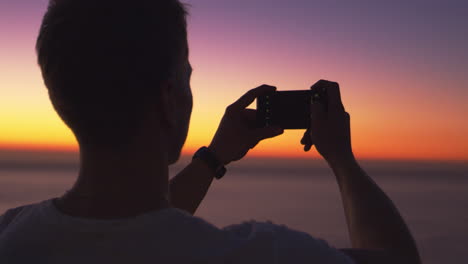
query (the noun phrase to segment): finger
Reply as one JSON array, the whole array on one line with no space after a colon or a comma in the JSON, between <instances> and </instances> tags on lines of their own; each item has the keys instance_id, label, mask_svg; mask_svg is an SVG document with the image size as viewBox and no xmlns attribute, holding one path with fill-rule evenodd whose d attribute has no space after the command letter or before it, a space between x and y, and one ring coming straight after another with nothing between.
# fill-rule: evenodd
<instances>
[{"instance_id":1,"label":"finger","mask_svg":"<svg viewBox=\"0 0 468 264\"><path fill-rule=\"evenodd\" d=\"M312 130L319 125L325 118L326 120L326 111L325 106L321 103L317 101L313 101L312 99L310 109L311 129Z\"/></svg>"},{"instance_id":2,"label":"finger","mask_svg":"<svg viewBox=\"0 0 468 264\"><path fill-rule=\"evenodd\" d=\"M310 129L307 129L304 134L300 142L301 142L302 145L306 145L311 144Z\"/></svg>"},{"instance_id":3,"label":"finger","mask_svg":"<svg viewBox=\"0 0 468 264\"><path fill-rule=\"evenodd\" d=\"M311 90L316 90L327 86L327 82L329 81L324 80L320 80L318 81L313 85L311 86Z\"/></svg>"},{"instance_id":4,"label":"finger","mask_svg":"<svg viewBox=\"0 0 468 264\"><path fill-rule=\"evenodd\" d=\"M328 108L332 111L339 111L344 110L344 107L341 100L339 85L337 82L333 82L325 80L320 80L311 86L311 90L314 90L323 89L326 91L327 95L327 100Z\"/></svg>"},{"instance_id":5,"label":"finger","mask_svg":"<svg viewBox=\"0 0 468 264\"><path fill-rule=\"evenodd\" d=\"M259 96L267 94L275 91L277 87L267 85L263 85L256 88L250 90L246 93L234 103L230 106L233 108L237 110L241 109L245 109L247 107Z\"/></svg>"},{"instance_id":6,"label":"finger","mask_svg":"<svg viewBox=\"0 0 468 264\"><path fill-rule=\"evenodd\" d=\"M339 84L335 82L328 82L327 80L326 87L328 102L328 109L332 111L340 111L344 110L344 108L341 99Z\"/></svg>"},{"instance_id":7,"label":"finger","mask_svg":"<svg viewBox=\"0 0 468 264\"><path fill-rule=\"evenodd\" d=\"M256 138L257 142L265 139L275 137L284 133L284 129L283 129L280 127L263 127L265 128L260 128L256 129L254 133L254 137Z\"/></svg>"},{"instance_id":8,"label":"finger","mask_svg":"<svg viewBox=\"0 0 468 264\"><path fill-rule=\"evenodd\" d=\"M247 123L255 123L257 116L256 117L257 111L253 109L244 109L242 110L244 118L249 122Z\"/></svg>"},{"instance_id":9,"label":"finger","mask_svg":"<svg viewBox=\"0 0 468 264\"><path fill-rule=\"evenodd\" d=\"M301 141L301 144L304 145L304 151L306 151L306 152L310 150L313 144L312 139L310 133L310 129L306 129L308 130L305 132Z\"/></svg>"},{"instance_id":10,"label":"finger","mask_svg":"<svg viewBox=\"0 0 468 264\"><path fill-rule=\"evenodd\" d=\"M251 109L243 109L242 112L242 120L243 124L245 124L247 128L252 129L254 129L260 127L259 124L257 117L257 110Z\"/></svg>"}]
</instances>

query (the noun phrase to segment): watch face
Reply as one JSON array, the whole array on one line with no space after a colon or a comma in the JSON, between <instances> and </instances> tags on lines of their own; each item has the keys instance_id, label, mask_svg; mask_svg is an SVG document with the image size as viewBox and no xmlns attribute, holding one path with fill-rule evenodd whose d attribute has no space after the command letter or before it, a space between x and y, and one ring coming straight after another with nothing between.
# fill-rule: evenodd
<instances>
[{"instance_id":1,"label":"watch face","mask_svg":"<svg viewBox=\"0 0 468 264\"><path fill-rule=\"evenodd\" d=\"M222 178L226 172L226 168L218 161L211 151L211 150L205 147L202 147L195 153L194 158L200 159L204 162L213 170L215 174L215 178L218 179Z\"/></svg>"}]
</instances>

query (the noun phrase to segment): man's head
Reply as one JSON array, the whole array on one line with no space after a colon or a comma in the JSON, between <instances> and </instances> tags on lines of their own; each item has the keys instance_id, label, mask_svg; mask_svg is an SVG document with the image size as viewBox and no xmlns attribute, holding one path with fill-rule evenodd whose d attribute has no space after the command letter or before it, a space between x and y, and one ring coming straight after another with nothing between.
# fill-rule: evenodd
<instances>
[{"instance_id":1,"label":"man's head","mask_svg":"<svg viewBox=\"0 0 468 264\"><path fill-rule=\"evenodd\" d=\"M100 148L115 149L131 144L139 133L150 125L158 127L165 135L170 162L176 161L186 137L192 105L190 82L191 67L188 61L188 52L185 7L177 0L126 0L52 0L43 21L37 43L38 60L49 95L55 109L62 119L72 130L82 148Z\"/></svg>"}]
</instances>

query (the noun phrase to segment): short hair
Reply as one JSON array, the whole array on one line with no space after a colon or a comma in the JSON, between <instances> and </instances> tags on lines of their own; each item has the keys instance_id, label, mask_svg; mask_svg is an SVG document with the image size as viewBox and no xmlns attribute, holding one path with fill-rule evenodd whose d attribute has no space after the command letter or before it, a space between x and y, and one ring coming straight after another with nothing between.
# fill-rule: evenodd
<instances>
[{"instance_id":1,"label":"short hair","mask_svg":"<svg viewBox=\"0 0 468 264\"><path fill-rule=\"evenodd\" d=\"M100 147L113 147L130 139L144 117L144 111L156 102L160 84L170 78L177 70L188 53L187 40L186 7L177 0L52 0L43 19L36 45L38 61L49 96L56 111L65 123L74 133L80 145L92 145Z\"/></svg>"}]
</instances>

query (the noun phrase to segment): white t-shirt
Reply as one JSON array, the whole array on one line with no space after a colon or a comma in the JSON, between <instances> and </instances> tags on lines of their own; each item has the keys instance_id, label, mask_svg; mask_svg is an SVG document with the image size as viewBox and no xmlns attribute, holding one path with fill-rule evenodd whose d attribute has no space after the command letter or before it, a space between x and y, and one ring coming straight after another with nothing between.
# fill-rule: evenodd
<instances>
[{"instance_id":1,"label":"white t-shirt","mask_svg":"<svg viewBox=\"0 0 468 264\"><path fill-rule=\"evenodd\" d=\"M136 217L114 220L100 220L72 217L61 213L50 199L42 202L9 210L0 217L0 263L14 264L19 263L49 264L58 263L76 264L107 263L127 263L131 264L150 263L266 263L270 264L281 263L352 263L351 259L322 240L316 239L305 233L296 231L268 222L261 223L252 221L220 229L202 219L191 215L179 209L171 208L147 213Z\"/></svg>"}]
</instances>

